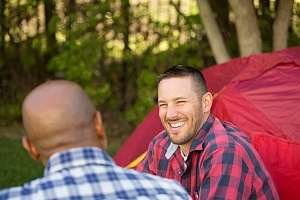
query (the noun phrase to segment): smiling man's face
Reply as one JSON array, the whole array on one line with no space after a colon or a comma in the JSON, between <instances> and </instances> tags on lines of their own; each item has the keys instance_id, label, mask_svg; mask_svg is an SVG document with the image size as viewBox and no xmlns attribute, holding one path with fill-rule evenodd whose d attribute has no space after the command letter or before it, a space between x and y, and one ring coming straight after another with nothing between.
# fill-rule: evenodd
<instances>
[{"instance_id":1,"label":"smiling man's face","mask_svg":"<svg viewBox=\"0 0 300 200\"><path fill-rule=\"evenodd\" d=\"M162 123L168 134L171 141L175 144L181 145L185 145L189 148L195 137L206 119L204 119L204 115L202 107L202 103L192 85L192 79L189 77L176 77L174 78L168 78L164 79L159 83L158 88L158 96L159 116Z\"/></svg>"}]
</instances>

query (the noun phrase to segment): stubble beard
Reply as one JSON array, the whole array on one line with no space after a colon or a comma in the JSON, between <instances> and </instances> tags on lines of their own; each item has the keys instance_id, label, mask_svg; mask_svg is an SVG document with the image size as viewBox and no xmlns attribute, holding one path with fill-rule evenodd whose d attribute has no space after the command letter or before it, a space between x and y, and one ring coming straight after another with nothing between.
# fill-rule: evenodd
<instances>
[{"instance_id":1,"label":"stubble beard","mask_svg":"<svg viewBox=\"0 0 300 200\"><path fill-rule=\"evenodd\" d=\"M177 133L172 133L172 134L167 131L167 133L169 137L171 142L178 145L183 145L189 142L194 137L187 137L190 135L184 135L180 138L176 139L178 138L174 138L177 136L174 137L174 134L179 134Z\"/></svg>"},{"instance_id":2,"label":"stubble beard","mask_svg":"<svg viewBox=\"0 0 300 200\"><path fill-rule=\"evenodd\" d=\"M179 132L171 132L169 128L169 125L168 120L164 121L164 123L162 123L165 129L166 130L171 142L178 145L183 145L188 143L192 143L191 141L195 139L196 136L200 130L203 124L202 125L203 117L205 116L201 115L202 108L196 110L199 110L197 111L195 116L197 116L191 121L186 118L185 121L186 124L184 125L188 127L187 130L182 130ZM188 122L191 122L191 124L188 124Z\"/></svg>"},{"instance_id":3,"label":"stubble beard","mask_svg":"<svg viewBox=\"0 0 300 200\"><path fill-rule=\"evenodd\" d=\"M168 135L171 142L178 145L183 145L190 142L193 138L196 133L191 133L191 131L190 129L186 130L182 130L179 132L174 132L170 131L169 126L169 125L166 121L163 125Z\"/></svg>"}]
</instances>

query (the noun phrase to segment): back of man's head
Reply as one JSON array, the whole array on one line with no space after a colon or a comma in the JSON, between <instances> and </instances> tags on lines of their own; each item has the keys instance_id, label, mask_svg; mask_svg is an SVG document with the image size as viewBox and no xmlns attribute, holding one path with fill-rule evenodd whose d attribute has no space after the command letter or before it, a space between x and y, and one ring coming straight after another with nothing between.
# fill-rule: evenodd
<instances>
[{"instance_id":1,"label":"back of man's head","mask_svg":"<svg viewBox=\"0 0 300 200\"><path fill-rule=\"evenodd\" d=\"M88 96L82 88L77 84L73 82L64 80L56 80L44 83L32 90L25 99L22 106L23 124L28 136L23 138L23 145L35 160L41 160L45 165L51 154L74 147L85 146L96 146L106 150L106 138L104 129L102 123L100 113L96 110Z\"/></svg>"}]
</instances>

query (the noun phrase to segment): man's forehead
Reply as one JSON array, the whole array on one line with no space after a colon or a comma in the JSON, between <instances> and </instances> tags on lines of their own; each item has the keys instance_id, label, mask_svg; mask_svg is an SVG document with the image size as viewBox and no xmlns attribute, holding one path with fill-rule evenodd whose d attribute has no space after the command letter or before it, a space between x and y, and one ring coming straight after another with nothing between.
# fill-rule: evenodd
<instances>
[{"instance_id":1,"label":"man's forehead","mask_svg":"<svg viewBox=\"0 0 300 200\"><path fill-rule=\"evenodd\" d=\"M192 82L190 78L186 77L171 77L173 78L169 78L162 80L158 86L158 90L163 89L170 89L172 88L180 90L181 88L184 89L184 88L189 89L191 85Z\"/></svg>"}]
</instances>

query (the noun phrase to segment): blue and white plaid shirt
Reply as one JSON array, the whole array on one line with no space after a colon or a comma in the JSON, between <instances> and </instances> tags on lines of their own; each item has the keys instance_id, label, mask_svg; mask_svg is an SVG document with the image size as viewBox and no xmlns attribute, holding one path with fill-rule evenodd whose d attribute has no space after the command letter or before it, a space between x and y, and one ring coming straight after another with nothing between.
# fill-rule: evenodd
<instances>
[{"instance_id":1,"label":"blue and white plaid shirt","mask_svg":"<svg viewBox=\"0 0 300 200\"><path fill-rule=\"evenodd\" d=\"M175 200L190 199L190 197L180 184L174 181L151 175L144 173L140 173L133 170L125 169L117 166L109 156L100 149L95 147L86 147L82 148L75 148L54 154L49 160L44 173L44 177L31 181L20 187L16 187L0 190L0 200L7 199L37 200L48 199L54 200L55 199L63 200L70 199L74 200L85 199L106 199L110 200L121 199L151 199Z\"/></svg>"}]
</instances>

